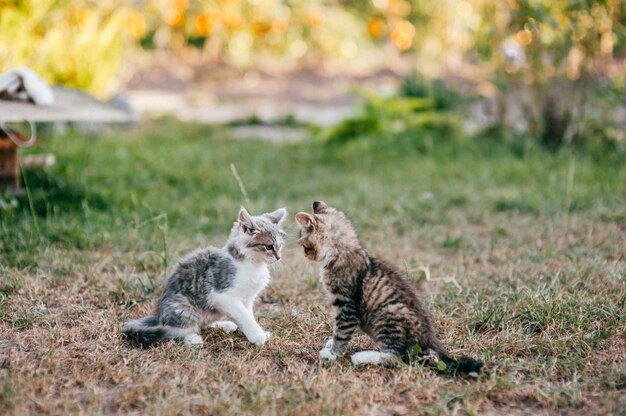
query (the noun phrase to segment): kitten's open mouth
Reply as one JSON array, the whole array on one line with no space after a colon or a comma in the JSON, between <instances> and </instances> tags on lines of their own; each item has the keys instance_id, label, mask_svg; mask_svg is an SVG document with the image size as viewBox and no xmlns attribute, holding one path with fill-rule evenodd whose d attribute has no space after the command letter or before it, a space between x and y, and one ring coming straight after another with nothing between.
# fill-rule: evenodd
<instances>
[{"instance_id":1,"label":"kitten's open mouth","mask_svg":"<svg viewBox=\"0 0 626 416\"><path fill-rule=\"evenodd\" d=\"M306 257L310 260L315 260L316 256L316 253L314 249L304 247L304 252Z\"/></svg>"}]
</instances>

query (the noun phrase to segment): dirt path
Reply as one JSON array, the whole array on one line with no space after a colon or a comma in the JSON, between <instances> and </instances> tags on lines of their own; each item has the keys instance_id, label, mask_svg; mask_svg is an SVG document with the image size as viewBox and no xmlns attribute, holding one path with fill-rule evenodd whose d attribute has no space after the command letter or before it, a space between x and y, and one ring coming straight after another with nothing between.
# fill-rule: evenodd
<instances>
[{"instance_id":1,"label":"dirt path","mask_svg":"<svg viewBox=\"0 0 626 416\"><path fill-rule=\"evenodd\" d=\"M253 119L266 123L274 123L291 116L299 123L325 125L334 124L353 114L356 99L352 90L357 87L386 91L396 88L408 69L406 64L392 70L388 69L359 75L332 74L310 70L286 74L270 74L257 71L240 71L220 67L182 77L163 67L156 66L145 71L138 71L128 83L126 95L133 108L142 116L153 116L172 115L182 120L213 124Z\"/></svg>"}]
</instances>

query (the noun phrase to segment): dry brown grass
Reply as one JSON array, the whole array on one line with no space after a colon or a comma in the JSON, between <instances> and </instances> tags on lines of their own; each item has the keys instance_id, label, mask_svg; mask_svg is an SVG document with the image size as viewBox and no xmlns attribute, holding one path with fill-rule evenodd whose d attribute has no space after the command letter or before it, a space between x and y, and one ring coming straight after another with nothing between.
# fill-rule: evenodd
<instances>
[{"instance_id":1,"label":"dry brown grass","mask_svg":"<svg viewBox=\"0 0 626 416\"><path fill-rule=\"evenodd\" d=\"M477 139L470 141L436 140L425 150L418 136L355 142L331 148L315 142L278 146L252 141L210 140L223 134L208 128L164 121L131 133L114 133L94 141L74 132L42 141L39 151L56 153L58 162L52 171L26 174L32 198L15 204L0 197L0 415L53 414L333 414L621 415L626 413L626 167L623 154L590 154L573 151L550 153L529 145ZM476 380L444 377L418 364L356 368L347 361L321 363L317 353L330 333L332 318L317 282L317 271L295 245L293 222L284 259L273 272L273 282L257 305L259 323L275 335L261 350L249 344L242 335L206 330L204 348L192 350L174 341L146 351L127 344L119 335L122 322L150 313L161 288L166 263L205 243L222 244L243 197L229 167L234 162L256 213L286 206L291 213L308 208L311 200L321 198L349 213L368 248L398 265L421 288L438 324L443 341L454 354L465 354L487 360L490 371ZM370 345L362 334L354 341L350 353ZM427 266L432 280L426 281L420 267Z\"/></svg>"},{"instance_id":2,"label":"dry brown grass","mask_svg":"<svg viewBox=\"0 0 626 416\"><path fill-rule=\"evenodd\" d=\"M5 414L351 414L355 415L428 414L624 414L626 403L626 326L624 315L626 291L623 223L588 221L582 215L569 218L569 231L565 219L500 214L469 223L460 210L446 227L466 242L453 249L443 247L417 233L400 236L382 231L363 234L372 249L403 267L414 281L420 280L419 265L428 266L433 279L422 284L446 344L455 352L488 359L490 371L475 381L441 376L417 364L388 368L352 366L347 360L322 364L317 353L330 332L331 316L317 284L317 271L291 242L280 265L274 271L271 287L257 304L259 323L275 335L263 349L250 345L240 333L226 334L214 329L204 332L205 347L193 350L173 341L147 351L129 346L118 331L123 321L150 313L157 295L130 282L147 281L150 272L139 271L134 260L146 254L121 252L113 248L82 252L52 247L39 254L38 268L3 268L6 296L0 326L0 413ZM177 235L172 244L180 255L192 245ZM367 347L370 341L359 334L350 352ZM592 340L600 330L610 331L606 337ZM442 277L453 277L462 289L456 287ZM435 237L442 231L434 227L429 232ZM494 229L507 229L494 239Z\"/></svg>"}]
</instances>

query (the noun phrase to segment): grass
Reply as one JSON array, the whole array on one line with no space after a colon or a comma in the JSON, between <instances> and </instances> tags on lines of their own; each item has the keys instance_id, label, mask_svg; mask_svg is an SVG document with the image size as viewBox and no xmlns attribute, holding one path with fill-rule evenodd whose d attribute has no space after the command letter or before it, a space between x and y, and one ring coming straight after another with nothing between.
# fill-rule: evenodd
<instances>
[{"instance_id":1,"label":"grass","mask_svg":"<svg viewBox=\"0 0 626 416\"><path fill-rule=\"evenodd\" d=\"M112 131L96 139L73 132L43 140L36 152L55 152L59 163L48 172L25 171L30 198L2 199L0 219L0 413L261 414L622 414L626 413L626 165L623 154L594 155L569 152L549 153L530 145L481 138L469 142L430 139L427 147L419 136L354 142L338 147L311 142L276 146L265 142L226 140L227 131L163 120L128 132ZM320 363L318 352L331 331L331 314L317 281L317 267L307 262L295 242L296 227L292 220L287 227L290 238L280 264L273 271L273 282L256 305L260 324L275 335L262 350L248 344L240 333L204 332L205 347L193 351L174 341L148 351L131 347L121 339L119 329L123 321L150 313L166 273L179 256L203 244L221 245L244 197L230 167L233 163L247 192L253 214L286 205L291 215L310 208L311 201L319 198L348 212L369 249L399 265L422 290L438 324L443 341L455 355L465 354L488 360L490 371L475 381L443 377L417 364L386 368L355 368L346 361ZM368 347L369 341L359 334L349 352Z\"/></svg>"}]
</instances>

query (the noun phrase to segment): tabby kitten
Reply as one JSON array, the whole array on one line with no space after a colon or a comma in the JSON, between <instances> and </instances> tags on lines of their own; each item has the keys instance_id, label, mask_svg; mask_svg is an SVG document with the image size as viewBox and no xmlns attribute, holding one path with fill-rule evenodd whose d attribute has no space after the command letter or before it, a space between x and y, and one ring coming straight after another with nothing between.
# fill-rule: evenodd
<instances>
[{"instance_id":1,"label":"tabby kitten","mask_svg":"<svg viewBox=\"0 0 626 416\"><path fill-rule=\"evenodd\" d=\"M364 351L353 354L351 359L354 364L389 363L402 359L407 359L412 352L433 350L449 371L466 373L480 371L483 362L464 357L459 360L451 358L437 337L433 319L416 290L396 268L370 254L360 242L350 222L344 214L317 200L313 205L314 215L302 212L295 216L301 227L299 242L303 247L306 257L321 264L320 278L335 308L336 318L332 336L320 352L322 359L333 360L344 354L356 328L360 327L373 341L380 351Z\"/></svg>"},{"instance_id":2,"label":"tabby kitten","mask_svg":"<svg viewBox=\"0 0 626 416\"><path fill-rule=\"evenodd\" d=\"M271 335L259 326L253 314L253 304L256 297L268 285L270 278L268 265L279 260L283 242L280 227L287 213L283 207L271 213L253 217L242 207L237 221L233 225L229 239L223 248L209 247L197 250L178 262L167 281L165 289L157 305L155 315L128 322L123 327L123 333L129 338L145 345L151 345L163 339L183 339L188 346L199 346L204 344L199 331L207 326L233 332L239 327L251 343L262 347ZM233 321L220 320L224 315Z\"/></svg>"}]
</instances>

